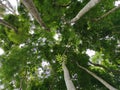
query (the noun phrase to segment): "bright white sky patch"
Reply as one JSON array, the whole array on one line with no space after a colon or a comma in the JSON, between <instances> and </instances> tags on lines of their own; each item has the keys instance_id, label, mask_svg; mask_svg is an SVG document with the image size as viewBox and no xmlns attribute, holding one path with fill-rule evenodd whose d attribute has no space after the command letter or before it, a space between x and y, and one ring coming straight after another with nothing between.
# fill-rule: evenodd
<instances>
[{"instance_id":1,"label":"bright white sky patch","mask_svg":"<svg viewBox=\"0 0 120 90\"><path fill-rule=\"evenodd\" d=\"M0 50L0 55L4 54L4 51L1 47Z\"/></svg>"},{"instance_id":2,"label":"bright white sky patch","mask_svg":"<svg viewBox=\"0 0 120 90\"><path fill-rule=\"evenodd\" d=\"M77 0L77 1L82 3L84 1L82 0Z\"/></svg>"},{"instance_id":3,"label":"bright white sky patch","mask_svg":"<svg viewBox=\"0 0 120 90\"><path fill-rule=\"evenodd\" d=\"M29 32L30 34L34 34L34 30L30 30Z\"/></svg>"},{"instance_id":4,"label":"bright white sky patch","mask_svg":"<svg viewBox=\"0 0 120 90\"><path fill-rule=\"evenodd\" d=\"M0 89L4 89L4 85L0 85Z\"/></svg>"},{"instance_id":5,"label":"bright white sky patch","mask_svg":"<svg viewBox=\"0 0 120 90\"><path fill-rule=\"evenodd\" d=\"M115 2L115 6L118 6L120 4L120 0L116 1Z\"/></svg>"},{"instance_id":6,"label":"bright white sky patch","mask_svg":"<svg viewBox=\"0 0 120 90\"><path fill-rule=\"evenodd\" d=\"M45 61L44 61L43 60L42 65L44 67L49 65L49 63Z\"/></svg>"},{"instance_id":7,"label":"bright white sky patch","mask_svg":"<svg viewBox=\"0 0 120 90\"><path fill-rule=\"evenodd\" d=\"M59 40L60 40L61 33L60 35L60 33L56 33L54 36L54 39L58 41Z\"/></svg>"},{"instance_id":8,"label":"bright white sky patch","mask_svg":"<svg viewBox=\"0 0 120 90\"><path fill-rule=\"evenodd\" d=\"M19 48L21 48L25 46L24 42L23 44L21 44L20 43Z\"/></svg>"},{"instance_id":9,"label":"bright white sky patch","mask_svg":"<svg viewBox=\"0 0 120 90\"><path fill-rule=\"evenodd\" d=\"M59 40L59 35L57 34L55 34L54 37L55 40Z\"/></svg>"},{"instance_id":10,"label":"bright white sky patch","mask_svg":"<svg viewBox=\"0 0 120 90\"><path fill-rule=\"evenodd\" d=\"M91 56L95 55L95 51L88 49L87 48L86 54L90 57L93 57Z\"/></svg>"},{"instance_id":11,"label":"bright white sky patch","mask_svg":"<svg viewBox=\"0 0 120 90\"><path fill-rule=\"evenodd\" d=\"M14 9L15 9L16 13L17 15L18 13L17 8L17 4L18 4L19 0L8 0L11 4ZM18 1L18 2L17 2L17 1Z\"/></svg>"},{"instance_id":12,"label":"bright white sky patch","mask_svg":"<svg viewBox=\"0 0 120 90\"><path fill-rule=\"evenodd\" d=\"M15 0L7 0L14 6L16 6L17 5L17 1Z\"/></svg>"}]
</instances>

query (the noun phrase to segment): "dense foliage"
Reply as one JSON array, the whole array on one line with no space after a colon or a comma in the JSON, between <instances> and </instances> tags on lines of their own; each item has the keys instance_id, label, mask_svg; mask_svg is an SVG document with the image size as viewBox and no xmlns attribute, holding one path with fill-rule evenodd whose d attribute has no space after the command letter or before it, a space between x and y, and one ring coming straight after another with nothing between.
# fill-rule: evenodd
<instances>
[{"instance_id":1,"label":"dense foliage","mask_svg":"<svg viewBox=\"0 0 120 90\"><path fill-rule=\"evenodd\" d=\"M17 32L3 25L0 25L0 47L4 50L4 54L0 56L0 84L5 86L3 90L11 90L18 89L22 88L22 90L66 90L66 87L63 74L61 63L62 63L61 59L63 55L66 60L66 66L67 66L72 80L77 90L109 90L105 86L96 79L86 72L78 67L76 63L79 63L79 65L83 66L97 75L106 81L111 85L120 90L120 34L120 29L119 31L120 25L120 10L118 9L112 13L105 17L98 20L97 19L110 10L115 7L115 0L101 0L99 4L98 4L84 15L75 23L70 24L66 22L70 21L90 0L33 0L35 6L39 12L39 14L46 25L49 27L50 31L45 30L38 23L23 4L23 3L19 2L18 7L18 15L12 14L6 14L2 13L2 17L3 19L17 28L18 32ZM90 57L85 53L89 49L95 51L95 56ZM0 12L5 11L2 9L0 9Z\"/></svg>"}]
</instances>

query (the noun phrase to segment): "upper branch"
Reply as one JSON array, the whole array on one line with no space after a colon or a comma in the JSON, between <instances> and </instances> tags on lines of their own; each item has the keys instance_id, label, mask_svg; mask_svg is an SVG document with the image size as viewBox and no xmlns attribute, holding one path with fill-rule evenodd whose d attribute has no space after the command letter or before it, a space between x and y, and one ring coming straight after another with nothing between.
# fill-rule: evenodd
<instances>
[{"instance_id":1,"label":"upper branch","mask_svg":"<svg viewBox=\"0 0 120 90\"><path fill-rule=\"evenodd\" d=\"M95 20L96 21L98 21L103 18L107 16L115 11L119 8L120 8L120 3L118 6L112 9L106 13L104 14L100 17Z\"/></svg>"},{"instance_id":2,"label":"upper branch","mask_svg":"<svg viewBox=\"0 0 120 90\"><path fill-rule=\"evenodd\" d=\"M81 10L79 12L69 23L75 23L77 21L86 13L92 8L100 2L102 0L90 0L85 7Z\"/></svg>"},{"instance_id":3,"label":"upper branch","mask_svg":"<svg viewBox=\"0 0 120 90\"><path fill-rule=\"evenodd\" d=\"M22 2L29 11L40 25L42 26L42 28L48 31L50 31L50 30L45 24L39 14L39 13L32 0L22 0Z\"/></svg>"},{"instance_id":4,"label":"upper branch","mask_svg":"<svg viewBox=\"0 0 120 90\"><path fill-rule=\"evenodd\" d=\"M6 4L3 4L3 1L0 1L0 8L6 9L10 11L12 13L16 15L16 13L14 9L8 0L7 2L6 0Z\"/></svg>"},{"instance_id":5,"label":"upper branch","mask_svg":"<svg viewBox=\"0 0 120 90\"><path fill-rule=\"evenodd\" d=\"M5 21L6 20L0 19L0 24L1 24L9 28L14 30L16 34L17 32L18 34L18 32L17 28Z\"/></svg>"}]
</instances>

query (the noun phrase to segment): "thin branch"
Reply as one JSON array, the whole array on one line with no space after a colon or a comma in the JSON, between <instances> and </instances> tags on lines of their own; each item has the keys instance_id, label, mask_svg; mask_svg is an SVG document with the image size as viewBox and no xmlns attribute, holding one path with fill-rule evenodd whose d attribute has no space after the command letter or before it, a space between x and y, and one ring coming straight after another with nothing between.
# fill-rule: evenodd
<instances>
[{"instance_id":1,"label":"thin branch","mask_svg":"<svg viewBox=\"0 0 120 90\"><path fill-rule=\"evenodd\" d=\"M86 13L92 8L98 4L101 0L91 0L85 5L87 6L83 7L83 9L79 11L79 13L68 23L75 23L77 21Z\"/></svg>"},{"instance_id":2,"label":"thin branch","mask_svg":"<svg viewBox=\"0 0 120 90\"><path fill-rule=\"evenodd\" d=\"M7 5L2 3L2 1L0 1L0 6L1 8L9 10L12 13L16 15L15 10L12 8L11 4L7 1L8 5L10 6L8 7ZM9 8L9 7L11 7ZM11 9L10 8L11 8Z\"/></svg>"},{"instance_id":3,"label":"thin branch","mask_svg":"<svg viewBox=\"0 0 120 90\"><path fill-rule=\"evenodd\" d=\"M10 24L6 21L2 19L0 19L0 24L1 24L7 27L8 28L12 29L16 32L14 33L18 33L18 32L17 28Z\"/></svg>"},{"instance_id":4,"label":"thin branch","mask_svg":"<svg viewBox=\"0 0 120 90\"><path fill-rule=\"evenodd\" d=\"M94 62L89 61L89 63L95 66L100 67L108 71L109 72L116 73L120 74L120 71L119 70L115 70L109 69L106 67L100 64L92 63Z\"/></svg>"},{"instance_id":5,"label":"thin branch","mask_svg":"<svg viewBox=\"0 0 120 90\"><path fill-rule=\"evenodd\" d=\"M54 6L61 7L66 7L71 6L69 5L73 2L70 1L66 4L61 4L54 2L53 3Z\"/></svg>"},{"instance_id":6,"label":"thin branch","mask_svg":"<svg viewBox=\"0 0 120 90\"><path fill-rule=\"evenodd\" d=\"M9 1L6 1L9 7L13 10L14 10L14 9Z\"/></svg>"},{"instance_id":7,"label":"thin branch","mask_svg":"<svg viewBox=\"0 0 120 90\"><path fill-rule=\"evenodd\" d=\"M95 66L96 66L106 69L108 71L109 71L108 68L105 67L105 66L98 64L94 63L90 61L89 62L89 63Z\"/></svg>"},{"instance_id":8,"label":"thin branch","mask_svg":"<svg viewBox=\"0 0 120 90\"><path fill-rule=\"evenodd\" d=\"M120 8L120 4L116 7L115 7L106 13L104 14L100 17L94 20L97 21L98 21L107 16L115 11Z\"/></svg>"},{"instance_id":9,"label":"thin branch","mask_svg":"<svg viewBox=\"0 0 120 90\"><path fill-rule=\"evenodd\" d=\"M78 62L76 62L77 66L82 69L86 71L88 73L95 78L100 82L107 88L110 90L118 90L116 88L111 85L101 78L94 73L90 71L86 68L78 64Z\"/></svg>"},{"instance_id":10,"label":"thin branch","mask_svg":"<svg viewBox=\"0 0 120 90\"><path fill-rule=\"evenodd\" d=\"M40 25L42 26L42 28L48 31L50 31L50 30L45 24L39 14L39 13L32 0L21 0L22 2L29 11Z\"/></svg>"}]
</instances>

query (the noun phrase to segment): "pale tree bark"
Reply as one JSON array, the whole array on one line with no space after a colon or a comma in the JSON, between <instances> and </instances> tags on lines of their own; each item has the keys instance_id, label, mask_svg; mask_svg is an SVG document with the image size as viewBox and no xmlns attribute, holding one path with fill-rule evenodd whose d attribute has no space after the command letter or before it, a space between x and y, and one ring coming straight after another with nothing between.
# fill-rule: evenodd
<instances>
[{"instance_id":1,"label":"pale tree bark","mask_svg":"<svg viewBox=\"0 0 120 90\"><path fill-rule=\"evenodd\" d=\"M100 2L102 0L91 0L85 5L87 6L83 7L83 9L79 11L79 13L69 22L71 23L75 23L77 21L86 13L92 8Z\"/></svg>"},{"instance_id":2,"label":"pale tree bark","mask_svg":"<svg viewBox=\"0 0 120 90\"><path fill-rule=\"evenodd\" d=\"M94 73L90 71L86 68L82 66L77 63L77 66L82 69L86 71L88 73L95 78L100 82L107 88L110 90L118 90L116 88L111 85L101 78Z\"/></svg>"},{"instance_id":3,"label":"pale tree bark","mask_svg":"<svg viewBox=\"0 0 120 90\"><path fill-rule=\"evenodd\" d=\"M35 19L41 26L42 28L48 31L49 31L49 29L45 24L39 14L39 13L32 0L21 0L22 2L29 11L31 14Z\"/></svg>"},{"instance_id":4,"label":"pale tree bark","mask_svg":"<svg viewBox=\"0 0 120 90\"><path fill-rule=\"evenodd\" d=\"M3 4L3 1L0 1L0 8L6 9L12 13L12 14L16 15L16 13L14 9L9 1L5 1L6 3L7 4Z\"/></svg>"},{"instance_id":5,"label":"pale tree bark","mask_svg":"<svg viewBox=\"0 0 120 90\"><path fill-rule=\"evenodd\" d=\"M66 66L64 60L62 63L62 67L64 74L64 79L66 84L67 90L76 90L74 85L70 77L69 72Z\"/></svg>"},{"instance_id":6,"label":"pale tree bark","mask_svg":"<svg viewBox=\"0 0 120 90\"><path fill-rule=\"evenodd\" d=\"M6 27L11 29L15 31L15 33L19 33L18 32L17 28L10 24L6 21L2 19L0 19L0 24L4 25Z\"/></svg>"},{"instance_id":7,"label":"pale tree bark","mask_svg":"<svg viewBox=\"0 0 120 90\"><path fill-rule=\"evenodd\" d=\"M97 21L98 21L107 16L115 11L120 8L120 3L118 6L112 9L106 13L104 14L100 17L94 20Z\"/></svg>"}]
</instances>

